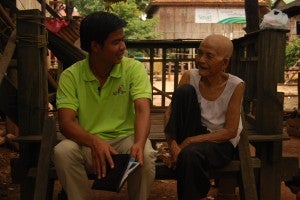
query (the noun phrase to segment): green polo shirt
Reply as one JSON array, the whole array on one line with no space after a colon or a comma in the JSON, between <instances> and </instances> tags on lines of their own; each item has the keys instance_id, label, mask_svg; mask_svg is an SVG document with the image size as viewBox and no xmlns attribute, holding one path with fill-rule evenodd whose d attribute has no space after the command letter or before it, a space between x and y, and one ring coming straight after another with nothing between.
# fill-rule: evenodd
<instances>
[{"instance_id":1,"label":"green polo shirt","mask_svg":"<svg viewBox=\"0 0 300 200\"><path fill-rule=\"evenodd\" d=\"M142 63L133 59L124 57L120 64L115 65L104 85L99 89L99 82L90 70L88 63L88 58L78 62L65 70L60 76L59 85L57 92L57 108L68 108L77 112L79 124L86 130L93 134L97 135L103 139L108 140L129 135L134 134L134 122L135 118L134 109L134 100L141 98L145 98L152 99L152 91L150 82L144 66Z\"/></svg>"}]
</instances>

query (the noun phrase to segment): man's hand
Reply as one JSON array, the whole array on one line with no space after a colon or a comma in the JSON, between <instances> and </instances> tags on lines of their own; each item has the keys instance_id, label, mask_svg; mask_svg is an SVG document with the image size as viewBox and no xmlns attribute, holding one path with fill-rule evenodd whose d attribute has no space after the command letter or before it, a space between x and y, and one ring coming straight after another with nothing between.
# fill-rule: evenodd
<instances>
[{"instance_id":1,"label":"man's hand","mask_svg":"<svg viewBox=\"0 0 300 200\"><path fill-rule=\"evenodd\" d=\"M92 143L90 147L91 149L92 161L93 165L93 169L95 173L99 179L105 177L106 175L107 170L106 169L106 162L107 164L107 161L111 168L114 168L114 164L111 154L116 154L118 153L114 148L110 146L110 144L96 136L93 136L93 138Z\"/></svg>"},{"instance_id":2,"label":"man's hand","mask_svg":"<svg viewBox=\"0 0 300 200\"><path fill-rule=\"evenodd\" d=\"M131 147L131 157L135 158L135 160L141 164L142 165L143 165L144 155L144 146L140 144L136 143Z\"/></svg>"}]
</instances>

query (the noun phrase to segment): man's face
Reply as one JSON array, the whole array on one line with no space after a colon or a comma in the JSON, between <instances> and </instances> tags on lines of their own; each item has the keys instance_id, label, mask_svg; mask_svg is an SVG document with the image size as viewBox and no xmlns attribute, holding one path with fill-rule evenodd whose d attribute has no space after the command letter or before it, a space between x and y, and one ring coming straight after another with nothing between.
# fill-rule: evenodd
<instances>
[{"instance_id":1,"label":"man's face","mask_svg":"<svg viewBox=\"0 0 300 200\"><path fill-rule=\"evenodd\" d=\"M109 34L103 45L103 46L100 47L99 51L95 52L101 61L102 62L108 65L114 65L120 63L123 56L125 52L126 48L124 37L123 28L121 28Z\"/></svg>"},{"instance_id":2,"label":"man's face","mask_svg":"<svg viewBox=\"0 0 300 200\"><path fill-rule=\"evenodd\" d=\"M219 51L218 53L218 46L210 41L206 41L204 40L200 45L199 49L197 49L197 53L195 61L197 66L199 70L199 74L204 77L205 76L212 76L225 70L226 66L226 60Z\"/></svg>"}]
</instances>

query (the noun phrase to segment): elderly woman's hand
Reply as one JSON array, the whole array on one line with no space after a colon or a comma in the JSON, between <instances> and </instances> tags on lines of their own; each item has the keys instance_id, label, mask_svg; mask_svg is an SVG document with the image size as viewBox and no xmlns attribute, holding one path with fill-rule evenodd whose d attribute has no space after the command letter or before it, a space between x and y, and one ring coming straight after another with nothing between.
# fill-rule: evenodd
<instances>
[{"instance_id":1,"label":"elderly woman's hand","mask_svg":"<svg viewBox=\"0 0 300 200\"><path fill-rule=\"evenodd\" d=\"M192 141L192 137L188 137L178 146L182 149L192 143L194 143Z\"/></svg>"}]
</instances>

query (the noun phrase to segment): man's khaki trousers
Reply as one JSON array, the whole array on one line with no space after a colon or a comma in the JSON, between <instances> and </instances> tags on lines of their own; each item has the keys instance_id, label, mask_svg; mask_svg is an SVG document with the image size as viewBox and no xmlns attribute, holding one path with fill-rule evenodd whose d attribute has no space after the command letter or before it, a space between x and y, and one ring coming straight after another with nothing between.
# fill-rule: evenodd
<instances>
[{"instance_id":1,"label":"man's khaki trousers","mask_svg":"<svg viewBox=\"0 0 300 200\"><path fill-rule=\"evenodd\" d=\"M69 200L89 200L94 199L93 194L88 181L87 173L92 173L92 167L91 150L87 147L79 145L73 141L68 139L65 139L55 146L54 151L53 160L55 165L58 178L67 194ZM138 171L128 178L128 194L130 200L145 200L148 198L151 187L155 177L155 168L156 152L152 148L150 140L148 139L145 145L144 154L144 164ZM116 149L120 153L130 153L130 149L134 142L134 135L126 137L109 141L108 141L112 147Z\"/></svg>"}]
</instances>

